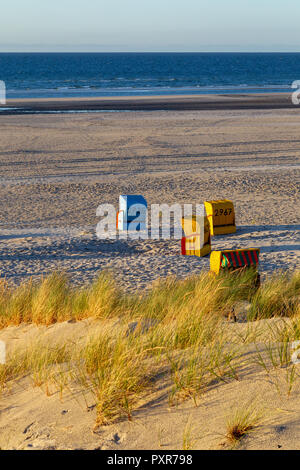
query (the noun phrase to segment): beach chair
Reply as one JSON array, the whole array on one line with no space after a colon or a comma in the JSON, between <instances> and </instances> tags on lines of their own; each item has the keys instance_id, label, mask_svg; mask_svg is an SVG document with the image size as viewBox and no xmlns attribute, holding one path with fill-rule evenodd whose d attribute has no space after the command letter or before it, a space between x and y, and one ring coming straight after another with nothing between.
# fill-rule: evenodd
<instances>
[{"instance_id":1,"label":"beach chair","mask_svg":"<svg viewBox=\"0 0 300 470\"><path fill-rule=\"evenodd\" d=\"M185 235L181 241L181 254L183 255L203 257L208 255L211 251L211 246L210 225L207 217L195 216L183 217L181 222Z\"/></svg>"},{"instance_id":2,"label":"beach chair","mask_svg":"<svg viewBox=\"0 0 300 470\"><path fill-rule=\"evenodd\" d=\"M218 235L236 233L235 215L234 206L232 201L228 200L215 200L213 201L205 201L204 203L206 211L207 216L209 220L210 226L210 232L212 236Z\"/></svg>"},{"instance_id":3,"label":"beach chair","mask_svg":"<svg viewBox=\"0 0 300 470\"><path fill-rule=\"evenodd\" d=\"M260 249L256 248L246 248L244 249L232 250L212 251L210 258L210 270L212 274L219 275L231 272L237 274L247 270L251 270L250 277L252 286L259 289L260 283L260 275L258 271L259 261Z\"/></svg>"},{"instance_id":4,"label":"beach chair","mask_svg":"<svg viewBox=\"0 0 300 470\"><path fill-rule=\"evenodd\" d=\"M259 263L260 248L246 248L244 249L232 250L212 251L210 258L210 270L217 275L223 272L230 271L239 271L247 269L251 269L257 271Z\"/></svg>"},{"instance_id":5,"label":"beach chair","mask_svg":"<svg viewBox=\"0 0 300 470\"><path fill-rule=\"evenodd\" d=\"M117 213L117 218L116 225L118 230L123 231L143 231L147 229L147 201L143 196L139 195L120 195L119 200L119 210Z\"/></svg>"}]
</instances>

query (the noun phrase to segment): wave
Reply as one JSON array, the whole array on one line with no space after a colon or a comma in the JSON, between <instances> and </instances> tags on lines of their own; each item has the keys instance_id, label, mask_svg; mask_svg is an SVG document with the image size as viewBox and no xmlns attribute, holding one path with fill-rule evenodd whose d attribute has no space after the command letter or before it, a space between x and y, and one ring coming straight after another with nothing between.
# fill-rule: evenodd
<instances>
[{"instance_id":1,"label":"wave","mask_svg":"<svg viewBox=\"0 0 300 470\"><path fill-rule=\"evenodd\" d=\"M237 94L242 92L251 93L272 93L291 92L291 87L287 85L274 85L270 84L262 85L251 85L247 84L229 85L209 85L203 86L199 85L191 86L153 86L153 84L148 86L134 86L96 87L86 85L80 86L65 86L52 88L18 89L7 89L7 98L13 99L24 98L32 98L89 97L130 96L135 95L139 96L156 95L177 95L181 94L185 95L210 94Z\"/></svg>"}]
</instances>

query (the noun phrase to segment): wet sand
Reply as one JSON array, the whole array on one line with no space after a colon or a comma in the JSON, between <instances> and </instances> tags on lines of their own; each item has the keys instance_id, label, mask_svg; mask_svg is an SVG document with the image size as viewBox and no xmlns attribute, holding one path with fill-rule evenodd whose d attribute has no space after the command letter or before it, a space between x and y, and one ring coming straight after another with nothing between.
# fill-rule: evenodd
<instances>
[{"instance_id":1,"label":"wet sand","mask_svg":"<svg viewBox=\"0 0 300 470\"><path fill-rule=\"evenodd\" d=\"M117 97L81 98L23 99L8 100L6 108L8 108L0 114L33 114L39 112L49 113L53 112L96 111L184 111L207 110L211 111L218 110L235 110L252 109L256 110L271 109L287 109L294 108L291 98L291 93L280 93L272 94L259 93L255 94L189 95L149 96Z\"/></svg>"}]
</instances>

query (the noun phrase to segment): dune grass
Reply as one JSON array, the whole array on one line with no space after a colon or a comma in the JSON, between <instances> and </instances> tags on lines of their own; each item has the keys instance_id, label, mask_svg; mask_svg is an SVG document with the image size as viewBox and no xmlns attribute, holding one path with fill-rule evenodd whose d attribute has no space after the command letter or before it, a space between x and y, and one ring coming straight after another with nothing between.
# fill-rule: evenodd
<instances>
[{"instance_id":1,"label":"dune grass","mask_svg":"<svg viewBox=\"0 0 300 470\"><path fill-rule=\"evenodd\" d=\"M71 354L66 345L50 343L38 340L27 346L24 350L11 351L6 364L0 365L0 391L10 381L24 377L30 374L34 386L40 386L49 381L53 372L52 367L61 364L65 363L70 360Z\"/></svg>"},{"instance_id":2,"label":"dune grass","mask_svg":"<svg viewBox=\"0 0 300 470\"><path fill-rule=\"evenodd\" d=\"M226 437L229 443L232 447L236 447L249 433L254 431L262 422L263 417L262 412L258 410L254 404L250 405L244 405L240 407L236 407L232 412L232 413L227 419L226 426L227 430Z\"/></svg>"},{"instance_id":3,"label":"dune grass","mask_svg":"<svg viewBox=\"0 0 300 470\"><path fill-rule=\"evenodd\" d=\"M193 438L193 431L194 431L192 426L191 419L189 418L184 428L183 433L182 446L182 450L188 451L189 450L193 450L195 444L195 440Z\"/></svg>"},{"instance_id":4,"label":"dune grass","mask_svg":"<svg viewBox=\"0 0 300 470\"><path fill-rule=\"evenodd\" d=\"M276 316L290 317L300 313L300 272L295 272L292 276L290 273L278 273L270 277L251 298L251 308L249 314L250 319L270 318Z\"/></svg>"},{"instance_id":5,"label":"dune grass","mask_svg":"<svg viewBox=\"0 0 300 470\"><path fill-rule=\"evenodd\" d=\"M225 320L237 301L247 301L250 305L250 320L278 315L281 324L274 324L268 336L275 344L267 346L268 366L262 356L257 355L257 360L263 366L284 367L289 361L287 343L300 338L299 305L299 273L274 277L262 284L258 291L253 284L253 273L247 271L240 274L229 274L218 277L205 273L182 280L171 278L158 282L146 293L127 295L118 289L112 277L103 271L92 285L81 288L72 288L65 274L55 273L37 283L30 280L16 288L10 288L4 280L0 285L0 324L2 328L23 323L31 323L47 325L70 320L77 321L89 318L98 319L93 335L75 342L62 341L51 345L40 341L19 352L10 353L7 364L0 366L0 387L4 388L13 380L29 375L34 386L45 387L47 395L51 387L57 390L62 398L63 394L74 389L92 398L96 408L96 427L110 423L121 418L133 419L134 411L142 406L163 377L167 382L170 406L175 405L190 397L197 407L204 392L219 384L240 380L240 361L243 346L262 334L255 328L248 330L242 338L229 342ZM245 414L235 419L237 430L232 423L232 436L249 432L253 415ZM293 370L286 379L290 392L294 384L295 378ZM291 317L286 325L282 318L282 314ZM280 294L279 308L274 300Z\"/></svg>"},{"instance_id":6,"label":"dune grass","mask_svg":"<svg viewBox=\"0 0 300 470\"><path fill-rule=\"evenodd\" d=\"M199 316L209 314L228 315L237 301L247 301L251 303L249 319L269 318L275 316L294 316L300 312L300 276L299 271L293 274L279 273L264 282L257 291L253 283L254 272L247 270L238 275L231 273L216 277L207 273L202 273L184 280L180 280L171 277L157 283L146 293L127 295L118 289L110 273L102 272L90 286L79 288L72 288L66 273L54 273L36 282L29 280L16 287L10 287L4 279L0 283L0 327L29 323L49 325L54 323L70 320L80 320L91 317L100 319L118 317L139 319L143 318L168 322L174 319L182 324L180 317L184 318L186 333L190 339L195 324L186 323L190 315L193 320L195 311ZM184 337L184 331L182 331L177 340L181 342Z\"/></svg>"},{"instance_id":7,"label":"dune grass","mask_svg":"<svg viewBox=\"0 0 300 470\"><path fill-rule=\"evenodd\" d=\"M76 289L71 287L69 280L66 274L62 273L54 273L46 277L35 283L31 280L24 282L18 287L14 288L9 287L5 280L0 283L0 327L5 327L11 325L18 325L22 323L29 323L49 325L59 322L71 320L81 320L89 317L102 318L106 318L112 315L118 315L118 305L120 301L120 296L115 283L110 275L103 271L90 286Z\"/></svg>"},{"instance_id":8,"label":"dune grass","mask_svg":"<svg viewBox=\"0 0 300 470\"><path fill-rule=\"evenodd\" d=\"M95 400L97 413L96 426L106 424L118 417L123 416L131 420L132 411L143 392L150 387L150 379L154 369L148 365L135 346L136 341L132 341L119 329L113 332L103 328L87 339L82 346L78 348L73 357L74 366L72 377L86 391L91 392Z\"/></svg>"}]
</instances>

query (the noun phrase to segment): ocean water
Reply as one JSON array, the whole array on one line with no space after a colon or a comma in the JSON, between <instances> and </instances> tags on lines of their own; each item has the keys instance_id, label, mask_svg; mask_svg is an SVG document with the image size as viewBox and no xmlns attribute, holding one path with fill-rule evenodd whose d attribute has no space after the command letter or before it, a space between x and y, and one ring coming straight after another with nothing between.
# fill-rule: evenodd
<instances>
[{"instance_id":1,"label":"ocean water","mask_svg":"<svg viewBox=\"0 0 300 470\"><path fill-rule=\"evenodd\" d=\"M290 92L292 82L300 79L300 53L0 53L0 80L5 81L8 98L74 97L151 95L229 93Z\"/></svg>"}]
</instances>

